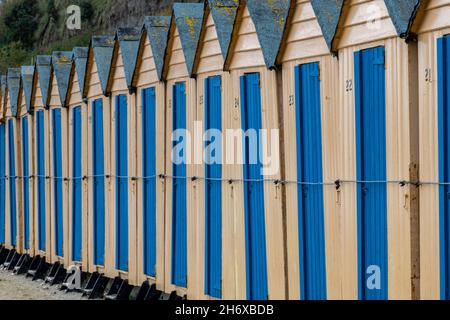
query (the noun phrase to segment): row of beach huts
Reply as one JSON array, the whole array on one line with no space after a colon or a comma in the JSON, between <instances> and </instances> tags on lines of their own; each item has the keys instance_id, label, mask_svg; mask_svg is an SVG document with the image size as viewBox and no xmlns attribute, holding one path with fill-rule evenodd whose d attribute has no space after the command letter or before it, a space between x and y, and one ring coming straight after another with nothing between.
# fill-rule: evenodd
<instances>
[{"instance_id":1,"label":"row of beach huts","mask_svg":"<svg viewBox=\"0 0 450 320\"><path fill-rule=\"evenodd\" d=\"M81 267L83 271L121 279L136 287L147 281L161 291L193 299L450 299L450 0L210 0L200 4L174 4L171 17L146 17L143 28L118 28L115 36L93 36L88 47L36 57L36 65L10 69L1 79L0 132L0 243L8 250L45 259L46 263ZM270 134L241 139L222 135L222 146L236 139L236 147L226 151L247 156L255 141L261 158L255 163L228 161L207 164L203 161L178 162L173 159L196 153L198 146L173 133L185 129L191 133L211 130L267 130ZM185 143L186 149L174 157L175 143ZM266 165L278 162L279 166L270 173ZM222 159L231 157L223 151Z\"/></svg>"}]
</instances>

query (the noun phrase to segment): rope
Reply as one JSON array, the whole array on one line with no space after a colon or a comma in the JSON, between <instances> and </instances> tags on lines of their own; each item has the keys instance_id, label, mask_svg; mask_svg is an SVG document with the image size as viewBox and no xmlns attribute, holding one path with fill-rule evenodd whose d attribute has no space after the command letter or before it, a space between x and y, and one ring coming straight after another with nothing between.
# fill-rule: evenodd
<instances>
[{"instance_id":1,"label":"rope","mask_svg":"<svg viewBox=\"0 0 450 320\"><path fill-rule=\"evenodd\" d=\"M276 185L289 185L294 184L304 186L334 186L338 189L344 184L354 184L358 185L365 184L393 184L402 186L411 185L417 186L426 185L449 186L450 182L431 182L396 180L375 180L371 181L357 180L347 180L349 179L338 180L331 182L312 182L292 180L268 179L245 179L241 178L237 179L233 178L228 179L220 178L213 178L190 176L175 176L162 174L142 177L101 174L99 175L90 175L79 177L64 177L39 175L21 176L8 176L0 177L0 180L8 180L12 179L17 180L39 179L52 180L75 181L97 179L112 179L138 181L152 180L157 178L167 180L187 180L196 181L196 180L212 182L243 183L273 183Z\"/></svg>"}]
</instances>

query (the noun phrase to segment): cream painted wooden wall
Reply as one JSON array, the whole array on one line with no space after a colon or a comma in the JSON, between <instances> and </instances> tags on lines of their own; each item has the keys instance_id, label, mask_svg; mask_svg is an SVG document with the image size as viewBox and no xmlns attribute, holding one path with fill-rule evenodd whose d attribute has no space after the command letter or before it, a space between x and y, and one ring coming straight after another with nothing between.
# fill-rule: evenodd
<instances>
[{"instance_id":1,"label":"cream painted wooden wall","mask_svg":"<svg viewBox=\"0 0 450 320\"><path fill-rule=\"evenodd\" d=\"M42 97L42 93L39 82L39 74L37 74L33 89L35 94L32 97L32 104L34 107L34 112L40 111L44 111L44 141L45 145L44 149L45 157L45 175L46 177L50 176L51 157L49 141L50 141L50 128L49 111L45 109ZM45 247L45 251L36 250L36 253L43 257L45 257L47 262L51 259L52 246L51 239L52 225L51 223L52 219L50 207L51 195L50 187L51 183L51 179L45 179L45 232L46 236ZM35 237L37 241L39 236L38 219L37 217L38 213L38 191L37 178L34 182L34 207L36 208L35 215L35 229L37 233ZM30 131L34 132L34 136L37 137L35 124ZM34 144L33 149L35 156L37 153L37 144ZM34 167L37 168L37 156L34 159ZM36 242L36 248L38 248L38 244Z\"/></svg>"},{"instance_id":2,"label":"cream painted wooden wall","mask_svg":"<svg viewBox=\"0 0 450 320\"><path fill-rule=\"evenodd\" d=\"M45 168L45 177L50 176L50 147L49 143L50 139L49 135L50 133L50 114L48 110L46 110L42 99L42 93L38 78L40 74L37 74L36 80L33 85L35 94L32 98L32 104L34 107L34 112L40 111L44 111L44 140L45 148L44 146ZM45 251L36 250L41 257L45 257L48 262L50 258L50 251L51 241L50 237L52 229L52 218L50 208L51 195L50 190L51 183L50 179L45 179L45 236ZM34 206L36 209L36 215L38 214L37 209L39 205L37 195L34 200ZM35 230L39 230L38 219L35 219ZM37 137L36 126L33 126L32 132L35 132L34 136ZM38 187L36 182L34 194L38 195ZM33 148L35 154L37 154L37 144L35 144ZM34 159L34 167L37 168L37 156Z\"/></svg>"},{"instance_id":3,"label":"cream painted wooden wall","mask_svg":"<svg viewBox=\"0 0 450 320\"><path fill-rule=\"evenodd\" d=\"M22 159L22 135L21 120L16 116L19 115L19 111L17 111L17 114L13 119L14 120L15 140L15 161L16 165L15 169L16 177L16 197L17 205L16 210L17 220L17 252L24 252L24 225L23 186L23 182L22 178L23 174ZM19 110L21 107L22 99L21 94L21 90L19 90L19 96L17 104L17 110Z\"/></svg>"},{"instance_id":4,"label":"cream painted wooden wall","mask_svg":"<svg viewBox=\"0 0 450 320\"><path fill-rule=\"evenodd\" d=\"M5 161L8 178L6 186L6 205L5 228L6 246L9 250L13 248L11 236L11 222L10 181L12 179L16 179L16 197L15 201L16 215L16 246L13 247L16 248L20 251L21 247L20 230L19 202L20 196L16 177L19 176L20 174L20 168L18 168L19 163L17 155L18 149L18 141L16 137L19 132L15 119L12 115L11 106L11 99L9 89L6 94L5 113L5 117L7 125L5 136L6 146L6 154L7 156ZM15 160L14 158L15 172L15 177L12 177L10 173L9 148L9 138L10 136L9 123L10 119L13 123L14 143Z\"/></svg>"},{"instance_id":5,"label":"cream painted wooden wall","mask_svg":"<svg viewBox=\"0 0 450 320\"><path fill-rule=\"evenodd\" d=\"M172 285L171 269L172 263L171 257L172 247L172 199L170 191L173 187L173 183L172 179L167 179L166 190L169 190L166 197L166 252L165 271L166 291L169 292L176 290L182 295L187 294L188 299L196 299L198 296L198 276L196 268L198 249L198 233L196 232L198 224L198 181L186 180L187 190L187 288L177 288ZM181 42L177 28L174 24L171 29L174 33L170 37L167 52L168 55L166 75L166 151L166 171L168 176L172 176L172 154L173 102L173 88L176 83L184 82L186 86L186 129L190 132L194 132L193 128L197 110L196 105L196 83L195 79L189 77ZM187 177L195 177L195 165L187 164Z\"/></svg>"},{"instance_id":6,"label":"cream painted wooden wall","mask_svg":"<svg viewBox=\"0 0 450 320\"><path fill-rule=\"evenodd\" d=\"M73 144L74 116L74 108L81 107L81 129L82 135L81 139L82 143L81 150L81 163L82 169L81 173L82 177L88 177L88 160L91 153L88 149L87 137L88 127L88 112L86 103L83 102L77 70L73 64L67 95L68 107L68 160L69 158L68 171L69 177L73 179L73 160L74 148ZM68 260L69 265L74 265L81 266L83 271L89 269L89 260L88 230L89 220L93 218L88 209L89 201L88 179L82 179L81 183L82 193L81 214L82 212L82 253L81 255L82 261L73 261L73 254L73 192L74 180L69 185L69 228L68 233L69 249Z\"/></svg>"},{"instance_id":7,"label":"cream painted wooden wall","mask_svg":"<svg viewBox=\"0 0 450 320\"><path fill-rule=\"evenodd\" d=\"M398 38L383 1L363 1L355 0L350 2L346 19L339 29L336 48L339 52L340 115L341 149L341 166L339 170L341 178L345 180L356 180L355 106L354 92L345 90L348 79L354 82L354 51L381 46L385 46L386 92L387 181L411 181L417 169L418 151L414 145L415 129L410 127L417 121L412 113L416 107L414 96L415 90L414 79L409 76L414 70L415 49L413 45L408 46L403 39ZM413 267L418 263L414 236L411 232L411 228L417 228L417 189L413 186L402 187L398 184L390 183L388 187L388 279L389 287L388 294L390 299L410 299L416 294L413 290L416 281ZM356 299L358 286L357 275L357 232L356 185L346 184L342 188L342 209L345 214L342 224L342 238L343 298L348 299ZM372 9L368 6L377 6L381 13L377 27L366 21L367 13Z\"/></svg>"},{"instance_id":8,"label":"cream painted wooden wall","mask_svg":"<svg viewBox=\"0 0 450 320\"><path fill-rule=\"evenodd\" d=\"M420 168L420 181L439 182L438 135L438 91L437 40L445 35L450 34L450 0L430 0L423 13L423 17L418 21L414 31L418 32L418 63L419 77L418 81L419 95L419 118ZM424 185L420 189L420 292L421 299L440 299L440 269L439 218L439 187L435 185Z\"/></svg>"},{"instance_id":9,"label":"cream painted wooden wall","mask_svg":"<svg viewBox=\"0 0 450 320\"><path fill-rule=\"evenodd\" d=\"M231 45L231 55L229 59L230 80L231 84L227 93L229 101L235 102L227 107L234 111L225 110L227 128L236 129L241 129L240 77L245 74L256 72L260 74L262 111L262 129L268 129L267 150L271 150L272 144L279 144L279 138L275 142L271 138L271 130L279 130L280 117L279 112L278 87L276 71L271 71L266 68L261 47L256 32L255 26L249 14L248 8L245 6L238 15L236 25L237 31ZM264 195L267 259L268 289L269 299L286 299L285 252L283 238L279 236L283 233L282 190L280 184L276 185L272 182L264 182ZM242 183L235 182L232 189L233 207L234 230L235 290L235 300L247 299L246 289L245 244L244 192ZM243 165L231 165L227 168L237 180L243 179ZM277 180L281 178L281 170L275 174L264 178ZM242 142L238 142L235 150L242 150Z\"/></svg>"},{"instance_id":10,"label":"cream painted wooden wall","mask_svg":"<svg viewBox=\"0 0 450 320\"><path fill-rule=\"evenodd\" d=\"M22 252L33 256L35 255L36 241L35 217L34 184L34 177L35 173L34 166L34 154L33 150L34 142L34 137L33 130L34 120L32 116L28 114L23 87L21 87L21 91L19 95L19 104L17 121L16 122L19 129L18 133L19 135L17 139L20 147L19 154L20 168L21 176L24 176L23 169L23 164L25 160L28 161L29 170L28 181L29 185L28 189L29 217L29 244L28 242L29 249L26 251L25 236L25 220L24 216L25 212L24 203L24 188L23 179L20 179L21 197L19 200L21 204L21 208L20 215L22 216L23 222L21 227L19 227L23 235L23 247L21 248ZM28 124L28 155L27 159L24 158L23 149L23 127L22 122L25 117Z\"/></svg>"},{"instance_id":11,"label":"cream painted wooden wall","mask_svg":"<svg viewBox=\"0 0 450 320\"><path fill-rule=\"evenodd\" d=\"M53 69L52 71L51 82L49 92L50 99L49 106L49 139L49 149L50 153L49 157L50 161L51 183L50 189L51 195L51 200L49 208L52 218L52 223L53 229L50 235L52 247L56 248L56 224L55 215L56 217L55 196L55 183L57 178L62 178L62 201L63 231L63 256L58 256L57 253L52 251L51 263L59 262L65 265L68 265L69 259L69 243L68 239L69 229L69 181L67 180L68 176L68 147L69 143L68 138L68 111L67 107L63 106L59 94L58 84ZM62 177L56 177L54 169L54 163L53 158L55 145L53 139L53 121L54 121L52 113L54 109L61 109L61 137L62 173Z\"/></svg>"},{"instance_id":12,"label":"cream painted wooden wall","mask_svg":"<svg viewBox=\"0 0 450 320\"><path fill-rule=\"evenodd\" d=\"M127 99L127 125L128 173L128 177L136 177L136 104L137 94L130 94L127 86L121 49L117 41L116 45L111 72L111 108L111 147L110 151L111 165L113 176L117 176L116 158L116 111L117 107L116 102L116 98L121 95L125 95ZM111 181L111 193L113 202L109 212L112 222L107 228L107 232L111 233L112 245L112 249L107 256L111 258L110 264L116 275L128 279L129 283L133 285L139 285L137 277L137 216L136 205L137 181L132 179L128 179L128 234L128 252L129 256L128 265L128 271L118 270L116 265L117 231L117 213L116 209L117 189L117 181L115 177Z\"/></svg>"},{"instance_id":13,"label":"cream painted wooden wall","mask_svg":"<svg viewBox=\"0 0 450 320\"><path fill-rule=\"evenodd\" d=\"M202 135L205 131L205 81L208 77L221 76L222 107L222 129L227 128L224 119L228 116L224 111L229 103L226 93L229 87L229 75L223 71L224 60L212 14L208 10L207 15L204 33L199 42L199 55L196 69L197 85L197 109L196 120L201 126ZM233 234L232 224L228 223L230 219L227 209L227 203L233 201L228 189L230 188L226 181L221 184L222 190L222 288L222 295L223 299L234 299L234 292L232 292L235 286L232 280L227 280L234 269L228 267L234 264L233 258L234 256L229 244L233 242L234 235ZM205 172L206 168L203 161L201 164L196 164L196 176L201 178L198 182L198 188L199 192L198 201L198 249L197 261L198 287L198 297L201 299L213 299L205 294L205 200ZM222 167L222 174L224 179L227 180L227 171L226 166L223 162ZM222 152L224 160L225 155Z\"/></svg>"},{"instance_id":14,"label":"cream painted wooden wall","mask_svg":"<svg viewBox=\"0 0 450 320\"><path fill-rule=\"evenodd\" d=\"M336 79L339 77L338 60L332 57L327 46L310 1L296 1L292 19L288 26L286 43L283 47L281 56L283 83L283 115L284 167L286 180L297 181L296 111L295 66L319 61L320 69L321 93L322 127L323 178L326 183L332 183L339 178L338 173L340 151L339 146L340 137L338 115L339 92ZM327 298L332 300L342 298L342 261L341 221L343 217L340 204L341 192L336 190L333 185L324 185L324 192L325 245L326 259ZM300 299L300 278L298 226L298 212L297 185L288 183L285 187L286 197L287 264L288 275L289 299Z\"/></svg>"},{"instance_id":15,"label":"cream painted wooden wall","mask_svg":"<svg viewBox=\"0 0 450 320\"><path fill-rule=\"evenodd\" d=\"M154 60L153 55L148 36L144 33L141 53L138 59L137 76L137 98L136 121L136 154L137 158L136 169L137 176L143 177L143 160L142 139L143 135L142 124L143 123L142 114L143 103L142 98L143 90L154 87L156 96L156 148L157 152L156 163L156 176L166 173L165 165L166 154L165 147L165 118L166 114L165 103L165 87L164 83L159 81ZM164 290L165 282L165 274L164 267L166 255L171 255L165 249L165 225L164 227L166 213L165 206L166 183L165 179L156 178L156 265L156 277L154 278L144 274L144 264L143 257L144 247L144 238L143 231L144 227L143 214L143 180L138 180L136 201L137 205L137 256L136 260L137 266L138 282L141 283L146 280L156 284L158 290Z\"/></svg>"},{"instance_id":16,"label":"cream painted wooden wall","mask_svg":"<svg viewBox=\"0 0 450 320\"><path fill-rule=\"evenodd\" d=\"M10 174L9 163L10 163L9 158L9 137L10 133L8 121L10 116L8 115L9 111L9 93L7 89L4 95L4 108L3 110L5 125L5 170L7 178L5 182L5 246L8 250L12 248L11 235L11 221L10 216L11 218L10 210L11 206L10 205L10 183L9 178Z\"/></svg>"},{"instance_id":17,"label":"cream painted wooden wall","mask_svg":"<svg viewBox=\"0 0 450 320\"><path fill-rule=\"evenodd\" d=\"M93 148L93 141L92 124L93 110L92 106L95 100L101 99L103 103L103 123L104 145L104 169L105 177L104 181L105 195L105 260L104 258L105 265L101 266L94 264L94 233L93 218L88 219L88 227L89 233L88 238L89 248L88 252L89 256L89 272L96 272L105 273L106 277L115 277L114 266L111 266L111 258L107 255L114 250L114 244L111 238L111 232L106 231L113 222L111 212L112 201L115 204L114 197L111 193L111 176L112 172L111 168L110 145L114 133L111 129L111 99L103 95L102 91L96 62L92 52L89 52L88 65L85 84L86 88L86 94L88 102L88 130L87 138L88 152L92 152ZM92 157L88 157L88 176L93 177L93 163ZM89 179L88 189L89 191L89 199L93 199L93 179ZM93 201L89 201L89 212L94 213Z\"/></svg>"}]
</instances>

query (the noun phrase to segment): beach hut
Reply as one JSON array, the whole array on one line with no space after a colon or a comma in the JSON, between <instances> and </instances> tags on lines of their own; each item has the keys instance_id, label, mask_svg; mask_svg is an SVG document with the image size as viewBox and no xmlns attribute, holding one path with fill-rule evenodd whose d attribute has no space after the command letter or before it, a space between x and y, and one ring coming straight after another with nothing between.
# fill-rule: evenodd
<instances>
[{"instance_id":1,"label":"beach hut","mask_svg":"<svg viewBox=\"0 0 450 320\"><path fill-rule=\"evenodd\" d=\"M224 61L228 52L232 33L238 7L238 1L209 1L205 9L199 43L197 48L193 71L197 81L197 111L196 120L199 121L201 138L205 138L208 150L214 146L218 149L214 152L203 150L201 164L196 164L196 176L200 177L197 184L198 194L198 223L197 227L198 255L197 265L198 273L198 293L200 298L225 299L234 299L236 287L234 272L234 268L228 268L229 264L234 264L234 243L233 194L234 185L227 182L235 177L223 159L222 153L224 140L218 134L224 133L226 128L232 128L233 124L229 120L234 107L233 103L225 93L230 89L230 74L223 71Z\"/></svg>"},{"instance_id":2,"label":"beach hut","mask_svg":"<svg viewBox=\"0 0 450 320\"><path fill-rule=\"evenodd\" d=\"M4 99L6 91L6 76L2 75L0 77L0 136L0 244L4 246L6 239L5 221L7 212L6 209L6 200L5 196L6 188L6 154L6 145L5 134L6 126L3 109L4 109Z\"/></svg>"},{"instance_id":3,"label":"beach hut","mask_svg":"<svg viewBox=\"0 0 450 320\"><path fill-rule=\"evenodd\" d=\"M52 249L51 242L52 218L50 212L51 201L50 156L50 146L49 141L50 123L48 107L51 69L51 56L39 55L36 59L31 103L33 110L34 126L30 129L34 134L34 140L33 153L35 154L33 166L35 169L34 190L35 226L36 248L35 253L50 263Z\"/></svg>"},{"instance_id":4,"label":"beach hut","mask_svg":"<svg viewBox=\"0 0 450 320\"><path fill-rule=\"evenodd\" d=\"M136 89L133 83L135 73L141 34L141 28L118 28L113 46L111 66L107 75L107 84L106 91L110 99L110 151L107 155L111 162L111 177L110 181L111 205L108 211L108 222L106 232L106 236L111 242L107 249L110 272L126 280L133 285L138 285L137 272L137 233L136 190L137 186L136 171Z\"/></svg>"},{"instance_id":5,"label":"beach hut","mask_svg":"<svg viewBox=\"0 0 450 320\"><path fill-rule=\"evenodd\" d=\"M225 70L230 72L231 87L227 94L233 107L227 115L230 126L226 128L244 131L244 137L234 136L234 141L227 141L226 149L230 149L229 143L238 142L237 150L243 150L243 157L227 155L227 163L235 163L230 168L236 177L229 182L233 184L234 228L235 273L234 278L236 299L286 299L286 285L284 240L280 235L284 234L284 217L282 201L283 191L281 180L280 145L281 98L282 94L276 64L276 59L290 9L290 2L286 0L279 1L241 1L239 7L231 39L231 43L225 62Z\"/></svg>"},{"instance_id":6,"label":"beach hut","mask_svg":"<svg viewBox=\"0 0 450 320\"><path fill-rule=\"evenodd\" d=\"M70 75L67 93L68 121L68 173L70 181L69 188L69 212L68 219L69 223L68 234L68 257L69 265L76 265L81 267L83 271L88 271L88 220L90 216L88 210L88 155L89 157L87 140L88 128L88 115L87 104L83 97L83 93L87 63L88 52L88 48L77 47L72 50L72 58L73 62Z\"/></svg>"},{"instance_id":7,"label":"beach hut","mask_svg":"<svg viewBox=\"0 0 450 320\"><path fill-rule=\"evenodd\" d=\"M114 255L115 246L111 238L114 228L111 213L111 207L115 205L114 197L110 192L112 175L110 151L111 135L111 100L107 89L115 42L114 36L94 36L91 41L89 49L83 97L87 99L89 120L87 141L89 157L88 162L88 173L89 207L88 211L91 215L88 222L89 264L89 272L99 272L111 277L116 277Z\"/></svg>"},{"instance_id":8,"label":"beach hut","mask_svg":"<svg viewBox=\"0 0 450 320\"><path fill-rule=\"evenodd\" d=\"M23 246L20 252L34 257L35 252L34 193L34 154L33 150L34 140L33 130L32 104L31 106L34 75L34 66L21 66L21 82L17 115L16 125L18 129L17 136L18 134L20 161L21 173L20 186L21 190L20 207L21 207L20 214L22 215L23 225L20 231L23 238Z\"/></svg>"},{"instance_id":9,"label":"beach hut","mask_svg":"<svg viewBox=\"0 0 450 320\"><path fill-rule=\"evenodd\" d=\"M339 194L333 182L338 180L337 160L339 140L337 135L339 94L338 87L338 60L332 56L328 46L330 33L335 32L343 1L303 1L293 0L277 61L282 67L283 101L283 156L284 180L291 182L285 184L287 268L288 272L289 299L340 299L342 284L339 241L340 209L338 200ZM321 28L322 16L318 16L325 5L329 14L327 23Z\"/></svg>"},{"instance_id":10,"label":"beach hut","mask_svg":"<svg viewBox=\"0 0 450 320\"><path fill-rule=\"evenodd\" d=\"M416 73L417 45L410 41L407 31L411 16L417 6L418 0L392 1L345 1L336 32L331 37L331 50L339 56L339 127L336 134L340 135L338 176L342 182L340 203L342 215L339 242L342 249L342 299L412 299L417 298L419 268L418 235L418 186L413 184L418 178L417 93ZM320 24L324 29L329 21L329 7L324 3L317 6L317 15L322 17Z\"/></svg>"},{"instance_id":11,"label":"beach hut","mask_svg":"<svg viewBox=\"0 0 450 320\"><path fill-rule=\"evenodd\" d=\"M166 188L167 192L166 201L166 251L165 271L166 291L176 291L181 296L186 295L192 299L199 298L197 258L198 252L197 248L198 236L197 226L199 185L196 179L196 168L190 158L192 152L188 136L194 132L194 124L197 119L196 115L197 103L196 82L192 75L193 65L202 23L204 4L190 4L174 3L164 64L163 78L166 82L166 104L167 108L166 121L166 171L167 175Z\"/></svg>"},{"instance_id":12,"label":"beach hut","mask_svg":"<svg viewBox=\"0 0 450 320\"><path fill-rule=\"evenodd\" d=\"M409 31L412 36L417 35L418 49L418 85L419 109L420 179L423 183L420 188L420 298L425 300L432 299L439 299L446 300L450 299L450 275L449 254L450 240L448 195L450 178L448 162L449 146L449 122L448 113L450 109L450 19L450 1L446 0L442 1L422 1Z\"/></svg>"},{"instance_id":13,"label":"beach hut","mask_svg":"<svg viewBox=\"0 0 450 320\"><path fill-rule=\"evenodd\" d=\"M140 177L137 181L138 185L137 190L137 259L138 281L141 283L147 280L156 285L158 290L165 291L165 276L164 265L166 253L165 246L165 180L159 176L165 174L165 152L166 148L165 137L165 118L166 114L165 91L165 85L162 79L162 72L169 28L171 17L145 17L139 47L139 52L133 85L136 89L137 106L136 115L136 154L137 158L136 169L136 176Z\"/></svg>"},{"instance_id":14,"label":"beach hut","mask_svg":"<svg viewBox=\"0 0 450 320\"><path fill-rule=\"evenodd\" d=\"M49 134L51 179L51 201L50 206L52 226L51 238L52 248L52 263L59 262L67 267L69 260L68 254L69 250L68 230L69 228L69 203L68 198L69 194L68 163L68 126L67 91L72 65L72 52L69 51L65 52L58 51L52 53L52 67L49 92L50 132Z\"/></svg>"},{"instance_id":15,"label":"beach hut","mask_svg":"<svg viewBox=\"0 0 450 320\"><path fill-rule=\"evenodd\" d=\"M7 84L5 92L5 101L4 108L6 124L5 144L7 149L7 157L6 161L7 173L6 201L6 247L9 249L13 248L20 251L22 247L22 240L21 235L22 221L20 211L22 202L21 199L21 191L19 187L19 179L21 172L21 168L18 156L19 150L19 143L20 136L18 137L19 131L15 119L18 108L18 101L21 79L21 72L20 68L9 68L7 75Z\"/></svg>"}]
</instances>

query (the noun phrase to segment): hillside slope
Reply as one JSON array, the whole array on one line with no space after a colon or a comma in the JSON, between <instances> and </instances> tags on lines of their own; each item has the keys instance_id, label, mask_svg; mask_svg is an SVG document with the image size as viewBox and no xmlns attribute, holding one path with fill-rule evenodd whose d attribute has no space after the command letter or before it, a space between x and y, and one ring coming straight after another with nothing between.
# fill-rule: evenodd
<instances>
[{"instance_id":1,"label":"hillside slope","mask_svg":"<svg viewBox=\"0 0 450 320\"><path fill-rule=\"evenodd\" d=\"M33 64L36 54L48 54L55 50L70 50L75 46L87 46L90 38L93 34L113 34L116 28L120 26L140 26L144 15L170 15L173 0L37 0L7 0L0 4L0 72L5 73L8 67L16 67L22 65ZM82 19L81 30L72 31L66 27L67 13L67 7L73 4L80 6ZM176 0L176 2L202 2L202 0Z\"/></svg>"}]
</instances>

